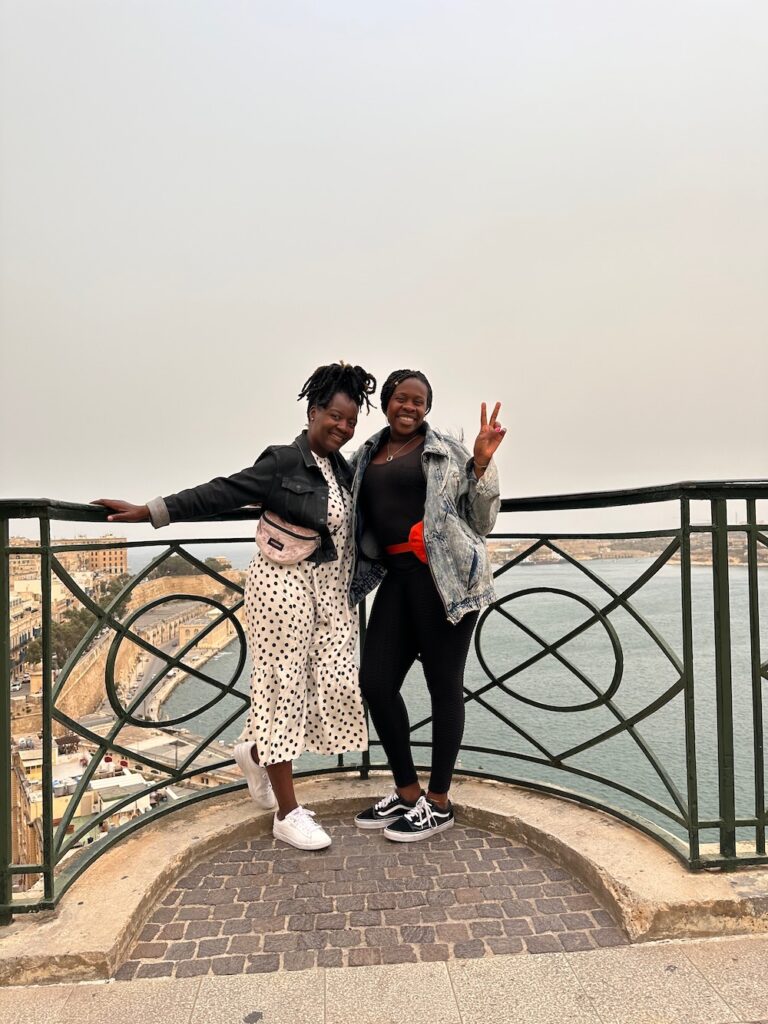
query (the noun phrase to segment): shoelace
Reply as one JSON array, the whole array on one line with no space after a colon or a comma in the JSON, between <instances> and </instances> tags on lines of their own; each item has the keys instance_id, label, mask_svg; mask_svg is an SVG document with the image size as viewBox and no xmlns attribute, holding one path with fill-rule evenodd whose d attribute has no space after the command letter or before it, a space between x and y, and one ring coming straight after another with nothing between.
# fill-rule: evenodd
<instances>
[{"instance_id":1,"label":"shoelace","mask_svg":"<svg viewBox=\"0 0 768 1024\"><path fill-rule=\"evenodd\" d=\"M404 816L411 822L420 826L425 824L431 827L437 824L437 820L431 807L424 796L421 796L413 809L407 812Z\"/></svg>"},{"instance_id":2,"label":"shoelace","mask_svg":"<svg viewBox=\"0 0 768 1024\"><path fill-rule=\"evenodd\" d=\"M315 829L321 827L312 820L315 816L315 812L307 809L300 805L286 816L286 820L290 817L291 823L306 835L309 835Z\"/></svg>"},{"instance_id":3,"label":"shoelace","mask_svg":"<svg viewBox=\"0 0 768 1024\"><path fill-rule=\"evenodd\" d=\"M374 809L377 811L383 810L386 806L392 802L399 800L399 794L395 788L391 793L380 800L374 805Z\"/></svg>"}]
</instances>

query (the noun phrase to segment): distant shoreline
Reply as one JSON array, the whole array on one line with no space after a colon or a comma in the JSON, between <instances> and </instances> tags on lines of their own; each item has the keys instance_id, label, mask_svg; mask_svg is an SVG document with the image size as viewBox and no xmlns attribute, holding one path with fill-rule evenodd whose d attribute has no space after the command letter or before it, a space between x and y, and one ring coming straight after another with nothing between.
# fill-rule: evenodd
<instances>
[{"instance_id":1,"label":"distant shoreline","mask_svg":"<svg viewBox=\"0 0 768 1024\"><path fill-rule=\"evenodd\" d=\"M574 557L577 562L608 561L620 561L624 562L634 560L652 561L655 556L650 554L627 555L623 556L613 554L605 556L595 555ZM521 564L526 566L541 567L571 564L566 559L554 560L542 560L535 561L525 560ZM691 558L691 567L713 567L712 559ZM513 555L501 559L491 554L491 563L496 567L502 567L517 556ZM728 563L729 567L748 568L748 563L740 559L729 558ZM679 553L674 553L666 563L672 565L681 565L681 559ZM768 570L768 562L764 561L757 564L758 570Z\"/></svg>"},{"instance_id":2,"label":"distant shoreline","mask_svg":"<svg viewBox=\"0 0 768 1024\"><path fill-rule=\"evenodd\" d=\"M577 562L606 561L620 561L638 559L656 559L664 548L658 543L652 546L652 539L630 538L624 541L560 540L554 535L550 539ZM495 541L491 539L489 543L490 558L494 565L503 566L536 544L536 539ZM695 534L691 539L691 564L703 567L712 567L713 563L710 538ZM562 564L568 560L559 558L545 543L521 564L532 565ZM731 544L728 553L729 566L747 568L749 564L746 544ZM758 546L757 568L768 568L768 548ZM668 564L680 564L680 550L670 556Z\"/></svg>"}]
</instances>

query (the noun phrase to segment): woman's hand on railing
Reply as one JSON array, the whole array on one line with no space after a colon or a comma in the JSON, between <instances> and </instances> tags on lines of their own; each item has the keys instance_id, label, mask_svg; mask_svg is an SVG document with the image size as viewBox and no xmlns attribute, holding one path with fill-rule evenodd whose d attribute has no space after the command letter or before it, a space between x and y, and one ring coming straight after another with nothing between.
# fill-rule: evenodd
<instances>
[{"instance_id":1,"label":"woman's hand on railing","mask_svg":"<svg viewBox=\"0 0 768 1024\"><path fill-rule=\"evenodd\" d=\"M114 512L106 518L110 522L144 522L149 521L150 517L149 510L147 505L137 505L118 499L106 499L102 498L91 502L91 504L102 506Z\"/></svg>"}]
</instances>

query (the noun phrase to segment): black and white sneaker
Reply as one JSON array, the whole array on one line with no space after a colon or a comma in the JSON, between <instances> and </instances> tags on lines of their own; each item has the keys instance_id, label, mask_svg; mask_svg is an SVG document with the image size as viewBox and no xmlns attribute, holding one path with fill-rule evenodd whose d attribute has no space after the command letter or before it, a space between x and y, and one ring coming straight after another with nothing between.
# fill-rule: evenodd
<instances>
[{"instance_id":1,"label":"black and white sneaker","mask_svg":"<svg viewBox=\"0 0 768 1024\"><path fill-rule=\"evenodd\" d=\"M354 820L356 827L363 829L382 829L399 820L408 812L412 811L416 807L417 801L407 801L398 794L397 790L393 790L390 794L380 800L371 807L358 814Z\"/></svg>"},{"instance_id":2,"label":"black and white sneaker","mask_svg":"<svg viewBox=\"0 0 768 1024\"><path fill-rule=\"evenodd\" d=\"M413 842L429 837L454 826L454 815L452 806L450 802L445 810L422 795L413 809L404 814L401 818L385 828L383 833L386 838L399 842Z\"/></svg>"}]
</instances>

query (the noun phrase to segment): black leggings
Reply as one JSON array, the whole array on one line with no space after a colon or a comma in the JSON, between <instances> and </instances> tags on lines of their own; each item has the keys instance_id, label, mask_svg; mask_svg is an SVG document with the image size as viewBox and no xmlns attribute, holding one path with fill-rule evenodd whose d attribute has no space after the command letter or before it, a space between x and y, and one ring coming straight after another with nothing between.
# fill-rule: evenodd
<instances>
[{"instance_id":1,"label":"black leggings","mask_svg":"<svg viewBox=\"0 0 768 1024\"><path fill-rule=\"evenodd\" d=\"M375 597L366 635L360 674L361 689L393 773L396 786L405 787L417 781L410 745L409 721L406 707L400 692L407 673L419 654L431 699L433 734L430 791L441 794L448 791L464 728L463 674L472 634L479 612L468 613L455 626L448 622L444 607L427 566L420 567L413 572L404 574L389 571Z\"/></svg>"}]
</instances>

